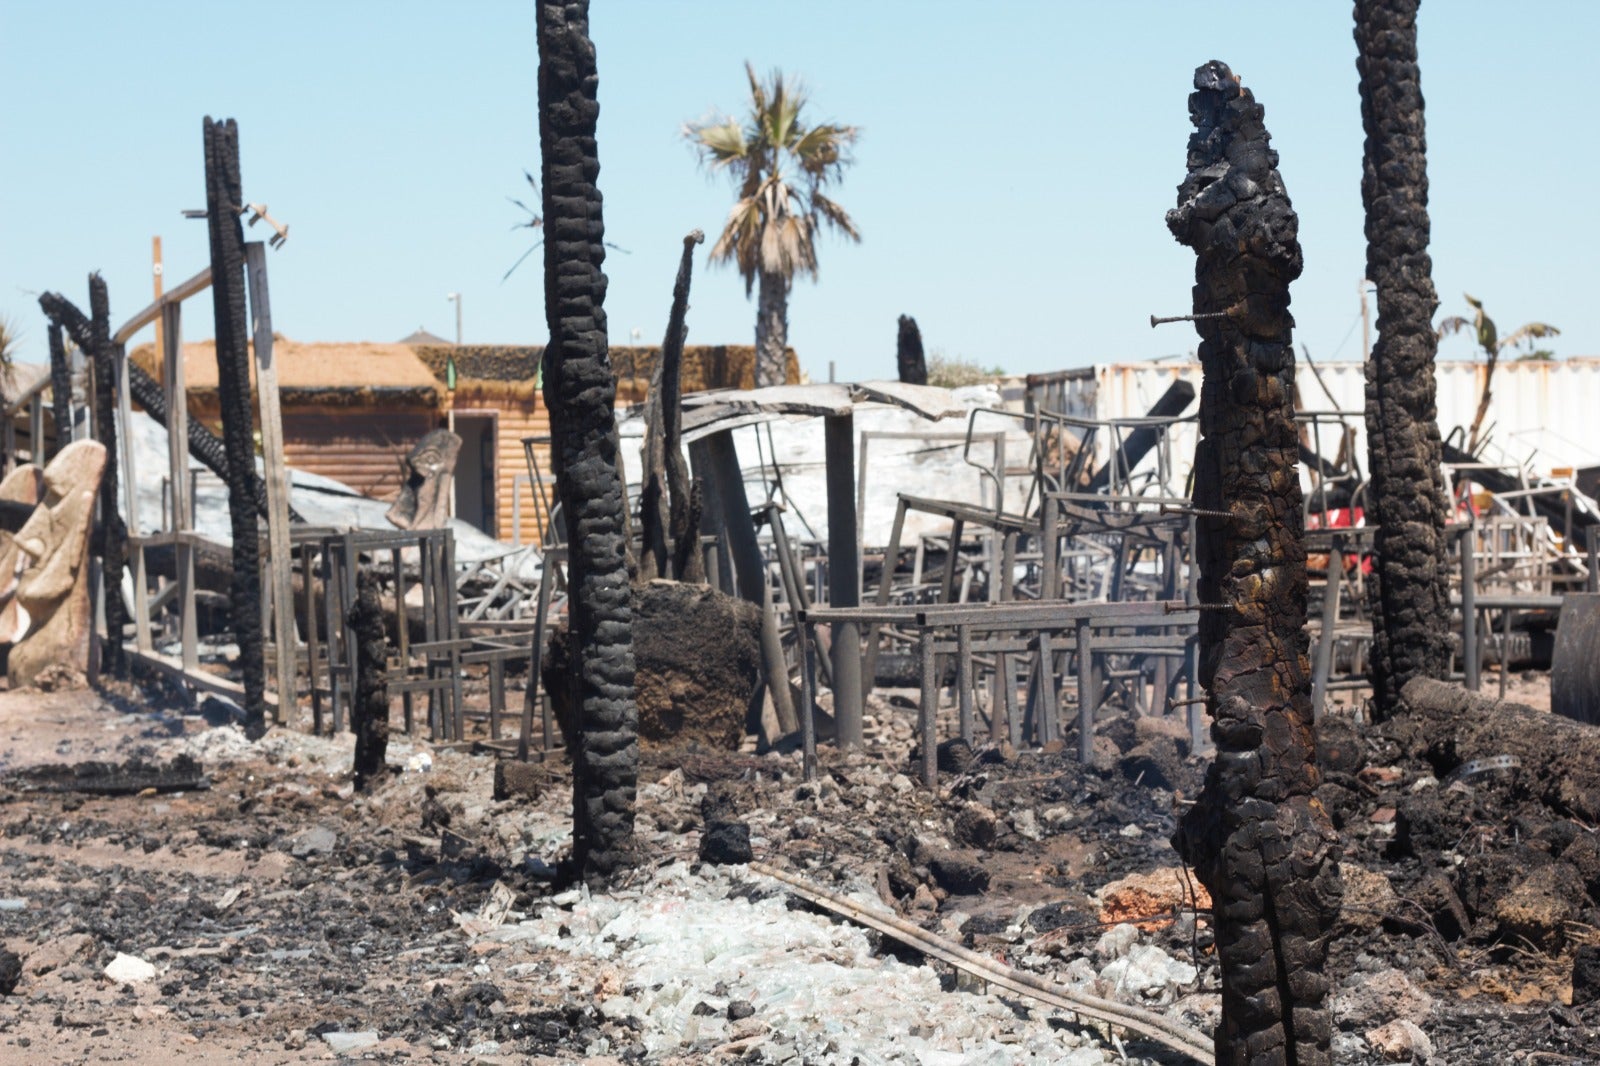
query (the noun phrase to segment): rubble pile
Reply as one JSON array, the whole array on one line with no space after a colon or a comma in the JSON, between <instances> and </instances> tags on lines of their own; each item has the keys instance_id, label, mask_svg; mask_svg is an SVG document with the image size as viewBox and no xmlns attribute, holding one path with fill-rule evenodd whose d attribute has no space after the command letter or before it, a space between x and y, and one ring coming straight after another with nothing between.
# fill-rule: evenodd
<instances>
[{"instance_id":1,"label":"rubble pile","mask_svg":"<svg viewBox=\"0 0 1600 1066\"><path fill-rule=\"evenodd\" d=\"M1091 767L1066 754L945 743L938 793L914 785L913 710L894 692L870 705L867 750L842 754L824 746L817 780L804 781L798 752L647 754L637 806L642 860L614 893L563 888L558 870L571 845L570 774L562 764L517 764L516 789L496 800L494 759L396 737L370 794L351 789L352 742L274 730L260 740L174 712L115 714L94 696L50 695L44 723L29 710L30 751L8 753L5 769L50 763L198 760L210 789L134 796L15 790L0 776L0 947L18 957L18 981L0 1018L0 1057L48 1045L63 1059L140 1061L138 1049L194 1043L232 1061L301 1061L341 1054L377 1060L555 1062L1179 1063L1181 1055L994 988L886 936L825 915L742 863L746 854L1067 990L1140 1006L1206 1032L1220 1011L1209 899L1168 843L1206 768L1176 729L1108 714L1100 724ZM1340 1063L1585 1061L1600 1054L1596 914L1590 827L1544 805L1537 778L1561 767L1517 767L1453 779L1398 722L1357 735L1332 718L1324 733L1322 799L1346 840L1346 899L1329 969ZM12 694L0 694L0 716L20 722Z\"/></svg>"}]
</instances>

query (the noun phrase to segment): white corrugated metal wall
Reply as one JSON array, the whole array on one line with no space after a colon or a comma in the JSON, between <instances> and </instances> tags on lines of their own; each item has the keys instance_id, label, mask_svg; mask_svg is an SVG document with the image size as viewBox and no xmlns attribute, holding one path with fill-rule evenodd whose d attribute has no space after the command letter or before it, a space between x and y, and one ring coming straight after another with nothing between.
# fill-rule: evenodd
<instances>
[{"instance_id":1,"label":"white corrugated metal wall","mask_svg":"<svg viewBox=\"0 0 1600 1066\"><path fill-rule=\"evenodd\" d=\"M1600 464L1600 436L1593 427L1600 414L1600 358L1573 358L1562 360L1500 363L1493 378L1493 396L1485 424L1492 437L1486 457L1493 462L1526 466L1536 473L1548 475L1553 468ZM1128 363L1095 366L1096 418L1107 419L1143 416L1176 378L1188 380L1199 392L1202 376L1198 363ZM1297 364L1297 381L1304 411L1350 411L1361 465L1365 470L1365 371L1361 362L1318 363L1316 376L1304 362ZM1482 362L1443 359L1437 365L1439 423L1443 434L1470 425L1478 403L1484 370ZM1174 437L1174 459L1186 476L1191 462L1195 435L1187 426Z\"/></svg>"}]
</instances>

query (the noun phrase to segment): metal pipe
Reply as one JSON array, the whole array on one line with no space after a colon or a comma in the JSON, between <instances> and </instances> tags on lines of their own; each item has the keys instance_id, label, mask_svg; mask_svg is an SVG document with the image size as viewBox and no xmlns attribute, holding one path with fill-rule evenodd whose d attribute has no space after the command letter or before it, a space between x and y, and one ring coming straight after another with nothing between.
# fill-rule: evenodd
<instances>
[{"instance_id":1,"label":"metal pipe","mask_svg":"<svg viewBox=\"0 0 1600 1066\"><path fill-rule=\"evenodd\" d=\"M829 596L832 607L855 607L860 605L860 566L854 484L854 430L853 413L826 417L825 422L825 449L828 513ZM835 713L838 729L838 742L841 748L859 747L863 742L863 704L860 629L854 621L840 621L834 625L832 647Z\"/></svg>"},{"instance_id":2,"label":"metal pipe","mask_svg":"<svg viewBox=\"0 0 1600 1066\"><path fill-rule=\"evenodd\" d=\"M1477 625L1475 541L1474 530L1470 527L1459 533L1458 546L1461 572L1462 650L1464 685L1470 691L1479 691L1481 684L1481 664L1479 651ZM1590 531L1592 545L1594 531Z\"/></svg>"},{"instance_id":3,"label":"metal pipe","mask_svg":"<svg viewBox=\"0 0 1600 1066\"><path fill-rule=\"evenodd\" d=\"M933 646L933 628L923 628L919 638L918 651L921 670L921 687L918 729L921 752L921 768L923 784L933 790L937 787L937 735L936 718L938 694L936 671L936 658Z\"/></svg>"}]
</instances>

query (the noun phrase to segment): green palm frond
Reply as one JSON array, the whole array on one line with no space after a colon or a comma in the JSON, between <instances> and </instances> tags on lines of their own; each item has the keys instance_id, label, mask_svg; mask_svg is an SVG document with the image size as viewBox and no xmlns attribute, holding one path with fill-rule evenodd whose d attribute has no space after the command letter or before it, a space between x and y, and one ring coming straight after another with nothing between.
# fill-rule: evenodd
<instances>
[{"instance_id":1,"label":"green palm frond","mask_svg":"<svg viewBox=\"0 0 1600 1066\"><path fill-rule=\"evenodd\" d=\"M851 161L849 151L860 133L856 127L830 123L807 127L803 115L808 99L803 85L775 70L763 79L748 60L749 110L742 120L724 116L683 126L683 136L693 144L708 170L729 172L738 188L738 197L709 253L712 262L734 262L745 281L749 296L760 273L775 273L790 283L796 275L817 276L816 233L823 225L859 242L861 233L846 211L821 191L828 182L840 180Z\"/></svg>"}]
</instances>

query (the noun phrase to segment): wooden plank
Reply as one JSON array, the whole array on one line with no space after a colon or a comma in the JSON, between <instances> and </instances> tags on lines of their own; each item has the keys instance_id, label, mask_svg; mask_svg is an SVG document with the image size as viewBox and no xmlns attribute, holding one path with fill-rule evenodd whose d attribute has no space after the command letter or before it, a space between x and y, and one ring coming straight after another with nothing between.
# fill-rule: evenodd
<instances>
[{"instance_id":1,"label":"wooden plank","mask_svg":"<svg viewBox=\"0 0 1600 1066\"><path fill-rule=\"evenodd\" d=\"M184 300L205 290L211 283L211 270L209 265L195 275L164 294L157 300L139 311L114 333L112 339L115 344L124 344L140 330L162 314L165 308L179 304Z\"/></svg>"},{"instance_id":2,"label":"wooden plank","mask_svg":"<svg viewBox=\"0 0 1600 1066\"><path fill-rule=\"evenodd\" d=\"M241 683L197 669L187 669L179 659L153 651L144 652L131 643L125 645L125 651L133 660L161 671L181 683L193 688L225 695L241 702L244 697L244 689ZM270 705L277 704L276 694L266 693L265 700Z\"/></svg>"},{"instance_id":3,"label":"wooden plank","mask_svg":"<svg viewBox=\"0 0 1600 1066\"><path fill-rule=\"evenodd\" d=\"M245 245L247 276L254 329L254 351L268 510L269 583L272 591L274 640L278 650L276 675L281 708L295 706L294 652L296 647L292 585L292 564L289 533L289 475L285 459L283 429L275 364L265 248L263 242L250 242Z\"/></svg>"},{"instance_id":4,"label":"wooden plank","mask_svg":"<svg viewBox=\"0 0 1600 1066\"><path fill-rule=\"evenodd\" d=\"M138 476L135 451L131 436L132 422L128 358L123 345L113 345L112 351L115 377L117 434L121 445L118 451L124 494L124 506L130 542L140 529L138 498ZM136 646L146 652L152 648L149 613L149 603L144 552L137 544L130 544L131 554L133 593L132 606Z\"/></svg>"},{"instance_id":5,"label":"wooden plank","mask_svg":"<svg viewBox=\"0 0 1600 1066\"><path fill-rule=\"evenodd\" d=\"M188 415L181 324L181 302L169 302L162 305L164 385L168 416L169 465L168 470L170 511L167 524L175 540L175 559L179 589L181 668L192 672L198 668L198 640L195 590L194 545L185 539L190 530Z\"/></svg>"}]
</instances>

